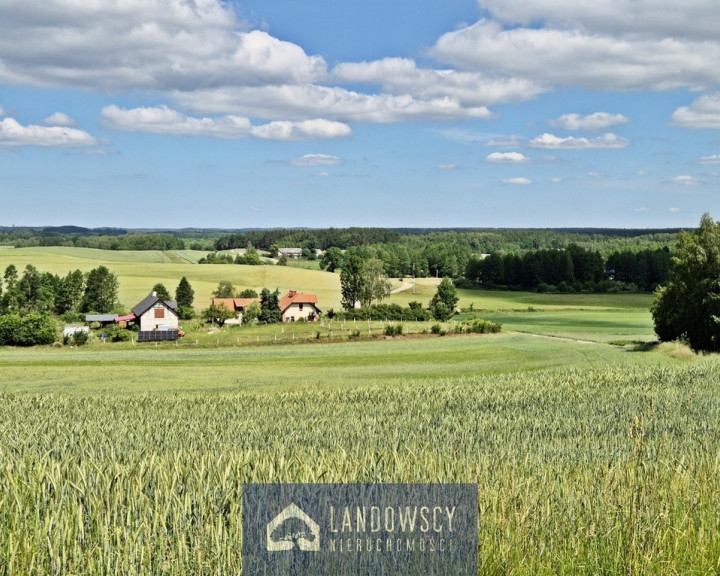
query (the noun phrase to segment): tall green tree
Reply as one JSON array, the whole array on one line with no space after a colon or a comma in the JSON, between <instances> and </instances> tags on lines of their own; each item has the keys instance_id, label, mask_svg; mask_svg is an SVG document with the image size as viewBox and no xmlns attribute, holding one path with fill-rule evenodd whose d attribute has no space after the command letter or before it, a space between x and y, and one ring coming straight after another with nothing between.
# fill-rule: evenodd
<instances>
[{"instance_id":1,"label":"tall green tree","mask_svg":"<svg viewBox=\"0 0 720 576\"><path fill-rule=\"evenodd\" d=\"M391 285L385 273L382 261L376 258L371 258L364 261L362 266L363 284L360 294L360 301L363 307L370 307L374 301L380 301L388 297L391 291Z\"/></svg>"},{"instance_id":2,"label":"tall green tree","mask_svg":"<svg viewBox=\"0 0 720 576\"><path fill-rule=\"evenodd\" d=\"M335 270L342 267L342 261L343 255L341 250L335 246L331 246L322 255L319 263L322 270L326 270L329 272L335 272Z\"/></svg>"},{"instance_id":3,"label":"tall green tree","mask_svg":"<svg viewBox=\"0 0 720 576\"><path fill-rule=\"evenodd\" d=\"M194 300L194 291L186 277L183 275L175 291L175 297L178 307L192 308Z\"/></svg>"},{"instance_id":4,"label":"tall green tree","mask_svg":"<svg viewBox=\"0 0 720 576\"><path fill-rule=\"evenodd\" d=\"M18 278L18 272L16 266L13 264L9 264L6 268L4 272L4 277L5 285L7 290L11 290Z\"/></svg>"},{"instance_id":5,"label":"tall green tree","mask_svg":"<svg viewBox=\"0 0 720 576\"><path fill-rule=\"evenodd\" d=\"M118 302L118 294L119 284L116 275L103 265L90 271L86 278L84 295L81 304L81 312L110 313Z\"/></svg>"},{"instance_id":6,"label":"tall green tree","mask_svg":"<svg viewBox=\"0 0 720 576\"><path fill-rule=\"evenodd\" d=\"M178 314L181 319L190 319L194 317L193 303L194 301L194 291L185 276L183 276L178 285L175 292L175 297L178 307Z\"/></svg>"},{"instance_id":7,"label":"tall green tree","mask_svg":"<svg viewBox=\"0 0 720 576\"><path fill-rule=\"evenodd\" d=\"M217 289L211 293L216 298L234 298L235 294L235 287L230 281L224 280L218 283Z\"/></svg>"},{"instance_id":8,"label":"tall green tree","mask_svg":"<svg viewBox=\"0 0 720 576\"><path fill-rule=\"evenodd\" d=\"M59 314L63 314L67 312L75 312L79 310L83 297L85 285L85 276L78 268L76 270L68 273L60 282L55 300L55 311Z\"/></svg>"},{"instance_id":9,"label":"tall green tree","mask_svg":"<svg viewBox=\"0 0 720 576\"><path fill-rule=\"evenodd\" d=\"M708 213L702 216L699 228L691 232L680 232L676 252L672 260L668 284L657 291L655 300L651 308L656 332L661 340L665 341L686 338L691 348L697 351L714 351L720 343L720 224L713 221Z\"/></svg>"},{"instance_id":10,"label":"tall green tree","mask_svg":"<svg viewBox=\"0 0 720 576\"><path fill-rule=\"evenodd\" d=\"M161 283L156 283L153 287L151 291L155 293L158 298L163 301L167 301L171 300L171 296L167 288Z\"/></svg>"},{"instance_id":11,"label":"tall green tree","mask_svg":"<svg viewBox=\"0 0 720 576\"><path fill-rule=\"evenodd\" d=\"M448 320L453 314L458 301L457 290L454 284L450 278L444 277L438 286L437 290L430 303L430 309L436 319L441 320Z\"/></svg>"},{"instance_id":12,"label":"tall green tree","mask_svg":"<svg viewBox=\"0 0 720 576\"><path fill-rule=\"evenodd\" d=\"M277 289L273 292L266 288L263 288L260 297L260 314L258 318L259 321L266 324L277 323L281 321L281 312L279 304L279 290Z\"/></svg>"},{"instance_id":13,"label":"tall green tree","mask_svg":"<svg viewBox=\"0 0 720 576\"><path fill-rule=\"evenodd\" d=\"M350 310L354 309L357 303L362 301L363 295L365 288L365 277L363 273L364 258L353 252L349 251L344 255L342 268L340 276L341 292L341 304L345 310Z\"/></svg>"}]
</instances>

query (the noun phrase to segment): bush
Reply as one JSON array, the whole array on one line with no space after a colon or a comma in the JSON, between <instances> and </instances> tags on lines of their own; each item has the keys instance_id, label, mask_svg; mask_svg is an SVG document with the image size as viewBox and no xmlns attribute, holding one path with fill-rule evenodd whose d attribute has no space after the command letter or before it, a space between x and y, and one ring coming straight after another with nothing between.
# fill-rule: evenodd
<instances>
[{"instance_id":1,"label":"bush","mask_svg":"<svg viewBox=\"0 0 720 576\"><path fill-rule=\"evenodd\" d=\"M401 336L403 333L403 327L400 323L395 325L387 325L385 328L385 335L390 337Z\"/></svg>"},{"instance_id":2,"label":"bush","mask_svg":"<svg viewBox=\"0 0 720 576\"><path fill-rule=\"evenodd\" d=\"M51 344L56 341L57 333L57 325L53 318L49 314L31 313L21 317L15 314L10 314L0 317L0 345L19 346L30 346Z\"/></svg>"},{"instance_id":3,"label":"bush","mask_svg":"<svg viewBox=\"0 0 720 576\"><path fill-rule=\"evenodd\" d=\"M79 330L69 335L64 335L63 340L63 344L67 345L71 345L80 346L84 345L88 342L89 338L89 333L83 330Z\"/></svg>"},{"instance_id":4,"label":"bush","mask_svg":"<svg viewBox=\"0 0 720 576\"><path fill-rule=\"evenodd\" d=\"M111 342L126 342L131 340L132 334L129 330L122 328L116 325L107 331L107 336Z\"/></svg>"},{"instance_id":5,"label":"bush","mask_svg":"<svg viewBox=\"0 0 720 576\"><path fill-rule=\"evenodd\" d=\"M480 319L474 319L467 325L466 330L469 333L497 333L501 331L501 325L496 323L491 322Z\"/></svg>"},{"instance_id":6,"label":"bush","mask_svg":"<svg viewBox=\"0 0 720 576\"><path fill-rule=\"evenodd\" d=\"M431 328L431 333L437 335L445 335L445 332L439 324L434 324Z\"/></svg>"}]
</instances>

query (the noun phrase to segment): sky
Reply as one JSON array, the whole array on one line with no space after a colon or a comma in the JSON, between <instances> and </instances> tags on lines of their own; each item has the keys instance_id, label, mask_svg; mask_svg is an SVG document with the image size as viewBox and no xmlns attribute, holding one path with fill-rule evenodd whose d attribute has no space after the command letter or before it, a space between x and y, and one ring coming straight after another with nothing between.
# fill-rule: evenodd
<instances>
[{"instance_id":1,"label":"sky","mask_svg":"<svg viewBox=\"0 0 720 576\"><path fill-rule=\"evenodd\" d=\"M720 11L715 0L663 0L366 0L362 2L266 0L0 0L0 226L109 226L130 228L411 227L539 227L670 228L697 226L703 212L720 220Z\"/></svg>"}]
</instances>

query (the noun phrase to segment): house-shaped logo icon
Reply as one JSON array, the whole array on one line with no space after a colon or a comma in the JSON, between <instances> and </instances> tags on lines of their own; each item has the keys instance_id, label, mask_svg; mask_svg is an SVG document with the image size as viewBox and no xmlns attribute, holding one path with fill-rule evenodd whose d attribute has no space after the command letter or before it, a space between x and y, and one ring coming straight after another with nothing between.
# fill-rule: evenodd
<instances>
[{"instance_id":1,"label":"house-shaped logo icon","mask_svg":"<svg viewBox=\"0 0 720 576\"><path fill-rule=\"evenodd\" d=\"M320 551L320 530L319 525L295 504L293 502L286 508L267 525L267 551L274 552L291 550L296 546L300 551L316 552Z\"/></svg>"}]
</instances>

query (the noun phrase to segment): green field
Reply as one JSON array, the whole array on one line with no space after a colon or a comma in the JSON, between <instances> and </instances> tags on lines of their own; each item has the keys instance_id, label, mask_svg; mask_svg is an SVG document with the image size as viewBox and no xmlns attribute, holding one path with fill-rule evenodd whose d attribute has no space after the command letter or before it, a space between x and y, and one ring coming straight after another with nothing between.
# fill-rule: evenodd
<instances>
[{"instance_id":1,"label":"green field","mask_svg":"<svg viewBox=\"0 0 720 576\"><path fill-rule=\"evenodd\" d=\"M473 315L503 323L502 334L433 336L427 333L428 324L404 323L414 334L388 340L381 335L384 322L356 323L229 328L222 331L192 324L180 343L141 344L93 341L84 347L0 349L0 575L51 574L239 574L241 570L241 498L243 482L466 482L478 483L480 575L595 575L716 574L720 553L720 358L696 356L681 345L639 345L654 339L647 295L570 295L461 291L462 320ZM59 273L106 264L119 275L122 303L130 307L158 280L173 288L184 274L198 292L212 290L222 278L242 287L276 286L321 294L333 306L339 301L337 275L288 267L200 266L159 253L115 253L54 249L0 250L0 265L33 263L39 270ZM392 297L393 302L430 301L436 283L429 278Z\"/></svg>"}]
</instances>

